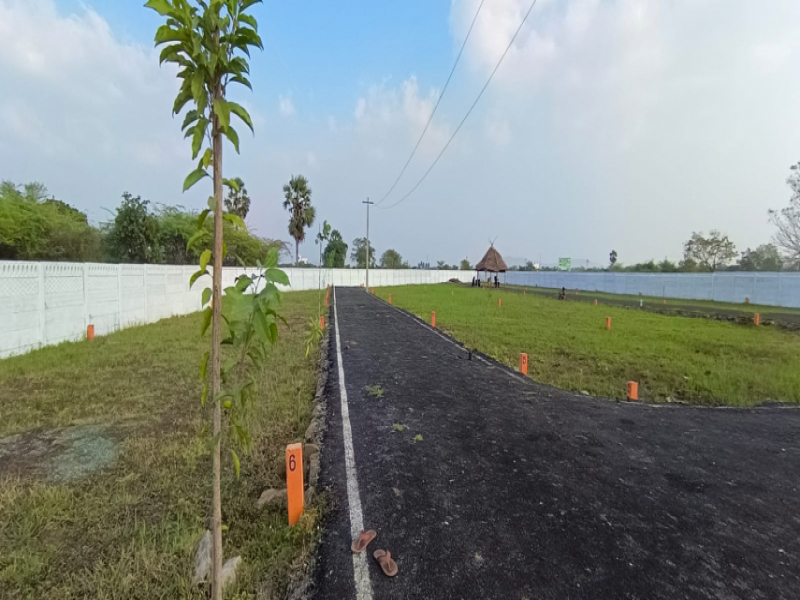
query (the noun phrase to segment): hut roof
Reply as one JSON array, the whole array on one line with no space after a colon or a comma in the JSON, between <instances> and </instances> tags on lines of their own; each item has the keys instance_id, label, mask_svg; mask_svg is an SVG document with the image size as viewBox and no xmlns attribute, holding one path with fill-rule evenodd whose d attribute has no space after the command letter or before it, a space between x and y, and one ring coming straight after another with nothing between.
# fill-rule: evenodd
<instances>
[{"instance_id":1,"label":"hut roof","mask_svg":"<svg viewBox=\"0 0 800 600\"><path fill-rule=\"evenodd\" d=\"M497 272L506 272L508 268L500 253L499 253L492 244L483 258L476 266L476 271Z\"/></svg>"}]
</instances>

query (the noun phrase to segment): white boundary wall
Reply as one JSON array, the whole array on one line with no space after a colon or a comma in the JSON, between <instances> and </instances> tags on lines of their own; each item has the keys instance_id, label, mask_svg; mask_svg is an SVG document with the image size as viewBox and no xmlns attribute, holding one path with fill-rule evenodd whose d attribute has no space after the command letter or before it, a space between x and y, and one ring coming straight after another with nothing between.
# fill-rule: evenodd
<instances>
[{"instance_id":1,"label":"white boundary wall","mask_svg":"<svg viewBox=\"0 0 800 600\"><path fill-rule=\"evenodd\" d=\"M210 284L210 279L204 277L190 291L188 281L196 266L145 265L44 262L0 261L0 358L65 341L83 339L89 324L94 324L96 335L103 335L129 326L154 322L167 317L186 314L200 310L202 289ZM318 285L359 286L365 283L365 269L352 269L285 268L293 290L317 289ZM468 281L473 274L467 272L430 270L381 270L370 270L370 286L439 283L455 277ZM227 268L223 269L223 287L233 285L237 276L244 273L253 274L255 269Z\"/></svg>"},{"instance_id":2,"label":"white boundary wall","mask_svg":"<svg viewBox=\"0 0 800 600\"><path fill-rule=\"evenodd\" d=\"M557 288L562 288L623 294L685 299L710 300L723 302L744 303L747 298L754 304L788 307L800 307L800 273L730 272L692 274L588 272L508 272L506 280L508 284Z\"/></svg>"}]
</instances>

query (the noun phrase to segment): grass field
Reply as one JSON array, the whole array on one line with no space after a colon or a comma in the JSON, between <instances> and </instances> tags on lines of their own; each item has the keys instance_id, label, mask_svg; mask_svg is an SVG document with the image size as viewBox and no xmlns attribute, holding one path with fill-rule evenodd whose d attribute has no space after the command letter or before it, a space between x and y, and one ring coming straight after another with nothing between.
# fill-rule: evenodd
<instances>
[{"instance_id":1,"label":"grass field","mask_svg":"<svg viewBox=\"0 0 800 600\"><path fill-rule=\"evenodd\" d=\"M198 362L209 341L200 339L200 316L193 315L129 329L90 342L68 343L0 361L0 505L0 599L47 599L78 598L109 599L206 598L204 590L191 587L195 546L203 532L210 509L210 437L205 430L209 410L201 408ZM226 557L242 555L236 584L226 590L226 597L249 598L272 589L283 595L291 564L314 540L316 507L311 506L298 527L288 528L284 509L257 509L254 503L265 487L284 487L278 473L286 443L300 441L310 418L319 358L317 349L305 358L307 323L317 312L317 292L286 293L283 311L292 329L281 328L279 345L272 351L261 381L262 404L253 421L254 453L242 459L242 477L236 481L231 464L226 464L223 485L224 542ZM95 463L99 469L81 478L80 467ZM68 451L59 453L52 447L77 438ZM39 460L29 458L38 451Z\"/></svg>"},{"instance_id":2,"label":"grass field","mask_svg":"<svg viewBox=\"0 0 800 600\"><path fill-rule=\"evenodd\" d=\"M703 311L733 311L740 312L744 315L751 315L755 313L772 313L800 316L800 308L738 303L720 302L716 301L658 297L590 291L579 291L580 296L593 299L613 301L622 301L637 305L641 300L645 306L659 307L691 307ZM526 290L557 296L561 288L539 288L528 286L511 285L507 287L516 291ZM576 290L568 288L567 293L570 298L574 297Z\"/></svg>"},{"instance_id":3,"label":"grass field","mask_svg":"<svg viewBox=\"0 0 800 600\"><path fill-rule=\"evenodd\" d=\"M770 400L800 402L800 336L770 327L745 326L708 320L659 315L650 312L573 302L564 302L531 294L525 295L484 288L477 289L454 285L430 285L377 288L376 293L385 300L390 293L394 304L430 321L431 311L436 311L437 326L468 346L482 351L512 367L518 367L520 352L529 354L529 375L535 380L562 388L615 398L624 398L627 380L638 381L640 399L649 401L680 400L700 404L729 405L752 405ZM606 332L604 319L612 317L612 329Z\"/></svg>"}]
</instances>

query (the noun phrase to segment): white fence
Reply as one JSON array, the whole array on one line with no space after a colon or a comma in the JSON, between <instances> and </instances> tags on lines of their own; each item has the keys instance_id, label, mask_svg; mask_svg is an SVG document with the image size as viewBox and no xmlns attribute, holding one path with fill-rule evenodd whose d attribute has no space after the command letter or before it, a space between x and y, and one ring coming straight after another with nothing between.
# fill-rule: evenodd
<instances>
[{"instance_id":1,"label":"white fence","mask_svg":"<svg viewBox=\"0 0 800 600\"><path fill-rule=\"evenodd\" d=\"M710 274L622 273L598 272L508 272L506 280L509 284L554 288L562 288L613 293L684 299L712 300L721 302L744 303L747 299L754 304L788 307L800 307L800 273L724 272Z\"/></svg>"},{"instance_id":2,"label":"white fence","mask_svg":"<svg viewBox=\"0 0 800 600\"><path fill-rule=\"evenodd\" d=\"M209 284L201 280L190 291L188 281L196 266L130 265L0 261L0 358L68 340L79 340L84 336L88 325L94 324L96 336L134 325L154 322L166 317L187 314L201 309L201 290ZM322 270L313 268L285 269L293 290L315 289L320 285L359 286L365 282L365 270L357 269ZM386 270L370 270L370 286L438 283L454 277L469 280L471 275L456 271ZM223 286L233 285L237 276L244 273L253 274L253 269L223 268Z\"/></svg>"}]
</instances>

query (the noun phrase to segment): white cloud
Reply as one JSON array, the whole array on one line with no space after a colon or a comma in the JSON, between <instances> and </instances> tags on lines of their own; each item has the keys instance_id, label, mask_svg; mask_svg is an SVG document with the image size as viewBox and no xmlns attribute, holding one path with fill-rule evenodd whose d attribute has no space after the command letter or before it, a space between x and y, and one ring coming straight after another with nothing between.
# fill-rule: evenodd
<instances>
[{"instance_id":1,"label":"white cloud","mask_svg":"<svg viewBox=\"0 0 800 600\"><path fill-rule=\"evenodd\" d=\"M4 134L0 138L0 159L5 177L44 181L53 192L80 205L96 204L88 207L91 218L106 218L95 202L86 202L86 185L91 185L93 194L102 194L104 206L116 206L119 196L128 186L133 192L142 168L149 167L148 184L135 189L155 192L160 185L179 194L181 174L189 169L189 149L182 141L178 123L171 116L171 106L178 87L174 69L168 66L159 69L157 53L152 47L120 41L103 18L91 9L68 15L59 14L53 0L0 0L0 79L3 83L0 98L0 119ZM151 195L154 200L163 198L163 189Z\"/></svg>"},{"instance_id":2,"label":"white cloud","mask_svg":"<svg viewBox=\"0 0 800 600\"><path fill-rule=\"evenodd\" d=\"M439 94L438 90L430 90L426 96L420 95L417 77L413 76L403 82L399 88L395 88L378 85L370 86L365 96L358 98L354 113L357 127L364 137L378 143L394 144L398 141L415 144L429 120ZM448 126L442 124L444 120L440 114L432 121L419 148L424 153L438 152L446 142L451 133Z\"/></svg>"},{"instance_id":3,"label":"white cloud","mask_svg":"<svg viewBox=\"0 0 800 600\"><path fill-rule=\"evenodd\" d=\"M728 231L741 247L767 242L772 232L765 210L786 204L785 180L788 165L799 158L796 140L800 137L800 79L800 43L795 24L800 21L800 3L792 0L726 2L722 0L665 3L660 0L566 0L537 4L482 101L487 136L497 143L505 139L497 114L513 126L514 135L492 166L520 174L511 180L515 188L545 186L529 205L531 221L540 210L564 227L542 232L535 243L553 255L601 256L607 245L622 246L627 261L676 255L691 231L715 227ZM528 7L530 0L498 0L484 5L466 52L472 82L484 80L505 48ZM455 41L462 40L479 0L454 0L450 17ZM517 198L510 190L497 189L499 197Z\"/></svg>"},{"instance_id":4,"label":"white cloud","mask_svg":"<svg viewBox=\"0 0 800 600\"><path fill-rule=\"evenodd\" d=\"M281 95L279 98L279 110L281 115L288 117L292 116L296 114L296 109L290 97Z\"/></svg>"}]
</instances>

